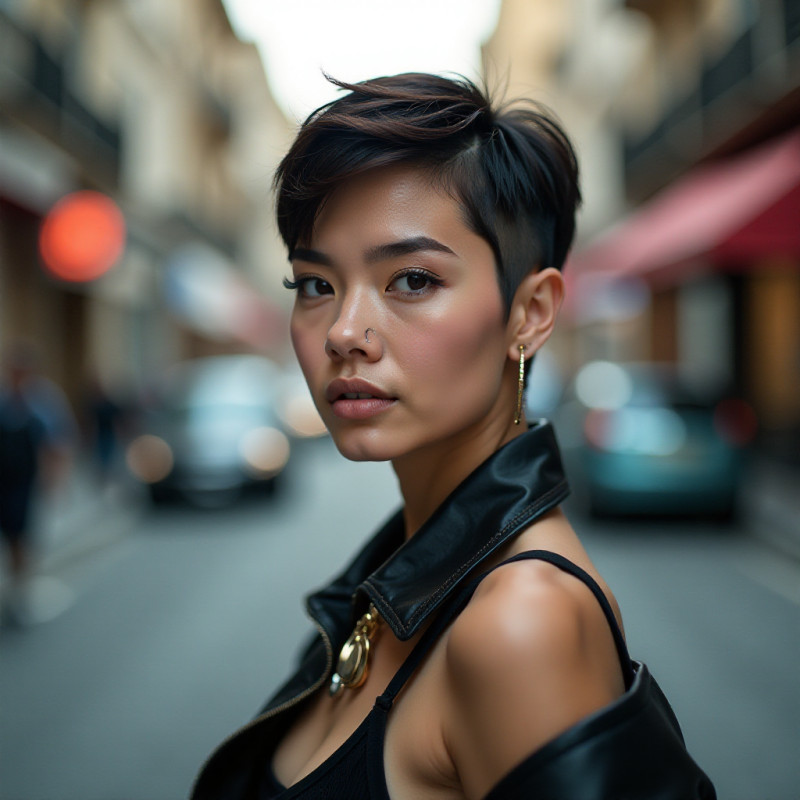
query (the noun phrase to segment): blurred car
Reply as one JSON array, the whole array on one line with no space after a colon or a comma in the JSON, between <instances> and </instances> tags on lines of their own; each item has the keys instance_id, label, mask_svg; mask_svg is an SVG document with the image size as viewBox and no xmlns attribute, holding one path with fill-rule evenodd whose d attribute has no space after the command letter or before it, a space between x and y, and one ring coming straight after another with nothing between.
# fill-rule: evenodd
<instances>
[{"instance_id":1,"label":"blurred car","mask_svg":"<svg viewBox=\"0 0 800 800\"><path fill-rule=\"evenodd\" d=\"M126 461L131 473L148 488L153 499L158 501L176 495L202 505L218 505L232 501L248 486L260 486L271 491L289 463L291 446L277 411L283 376L281 369L268 359L252 355L207 357L179 363L166 371L153 387L142 413L140 433L127 448Z\"/></svg>"},{"instance_id":2,"label":"blurred car","mask_svg":"<svg viewBox=\"0 0 800 800\"><path fill-rule=\"evenodd\" d=\"M754 438L757 424L754 412L744 401L733 397L706 397L693 392L673 368L650 364L620 364L596 360L580 369L558 414L557 429L563 441L565 461L579 501L594 515L699 515L732 516L736 510L747 444Z\"/></svg>"}]
</instances>

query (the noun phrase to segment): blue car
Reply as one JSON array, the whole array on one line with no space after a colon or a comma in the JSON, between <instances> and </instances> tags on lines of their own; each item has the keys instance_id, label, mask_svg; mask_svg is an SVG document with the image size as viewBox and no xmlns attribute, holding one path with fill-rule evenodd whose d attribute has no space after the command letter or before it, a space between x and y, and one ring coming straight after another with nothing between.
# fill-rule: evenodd
<instances>
[{"instance_id":1,"label":"blue car","mask_svg":"<svg viewBox=\"0 0 800 800\"><path fill-rule=\"evenodd\" d=\"M626 365L598 360L583 367L577 374L568 396L557 413L557 429L563 441L565 460L579 502L594 515L663 515L731 517L736 511L747 446L756 433L756 419L751 407L738 398L700 396L681 380L675 370L651 364Z\"/></svg>"}]
</instances>

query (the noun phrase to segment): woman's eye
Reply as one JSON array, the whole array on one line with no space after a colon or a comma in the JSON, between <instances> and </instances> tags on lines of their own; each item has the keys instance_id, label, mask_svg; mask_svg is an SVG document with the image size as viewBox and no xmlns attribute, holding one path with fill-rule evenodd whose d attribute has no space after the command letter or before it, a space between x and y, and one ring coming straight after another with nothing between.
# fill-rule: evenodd
<instances>
[{"instance_id":1,"label":"woman's eye","mask_svg":"<svg viewBox=\"0 0 800 800\"><path fill-rule=\"evenodd\" d=\"M409 271L394 278L391 284L392 290L407 294L422 294L429 290L434 286L441 285L442 282L429 273L422 271Z\"/></svg>"},{"instance_id":2,"label":"woman's eye","mask_svg":"<svg viewBox=\"0 0 800 800\"><path fill-rule=\"evenodd\" d=\"M312 276L301 277L293 281L284 278L284 287L297 291L301 297L312 299L333 293L333 287L327 282L320 278Z\"/></svg>"},{"instance_id":3,"label":"woman's eye","mask_svg":"<svg viewBox=\"0 0 800 800\"><path fill-rule=\"evenodd\" d=\"M320 296L333 293L333 288L329 283L319 278L308 278L301 281L300 291L303 296L311 298L320 297Z\"/></svg>"}]
</instances>

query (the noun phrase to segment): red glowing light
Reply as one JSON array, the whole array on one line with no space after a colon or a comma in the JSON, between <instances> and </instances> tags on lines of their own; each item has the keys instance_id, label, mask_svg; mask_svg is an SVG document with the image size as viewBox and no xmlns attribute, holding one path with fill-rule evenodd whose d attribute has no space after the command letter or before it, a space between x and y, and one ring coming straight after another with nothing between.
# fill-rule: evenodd
<instances>
[{"instance_id":1,"label":"red glowing light","mask_svg":"<svg viewBox=\"0 0 800 800\"><path fill-rule=\"evenodd\" d=\"M45 265L52 274L61 279L74 282L86 282L99 277L112 268L123 252L125 243L125 224L123 216L116 204L108 196L92 191L80 191L65 196L53 206L44 219L39 236L39 250Z\"/></svg>"}]
</instances>

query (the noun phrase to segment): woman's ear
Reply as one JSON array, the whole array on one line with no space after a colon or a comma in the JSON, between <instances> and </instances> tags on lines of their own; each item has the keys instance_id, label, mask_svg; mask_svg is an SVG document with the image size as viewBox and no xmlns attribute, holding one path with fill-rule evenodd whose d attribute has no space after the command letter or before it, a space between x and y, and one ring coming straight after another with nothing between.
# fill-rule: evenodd
<instances>
[{"instance_id":1,"label":"woman's ear","mask_svg":"<svg viewBox=\"0 0 800 800\"><path fill-rule=\"evenodd\" d=\"M537 272L531 272L522 281L516 291L512 302L507 329L509 336L509 357L516 362L519 358L519 345L524 345L528 354L537 351L547 340L551 334L564 296L564 280L560 271L551 267Z\"/></svg>"}]
</instances>

